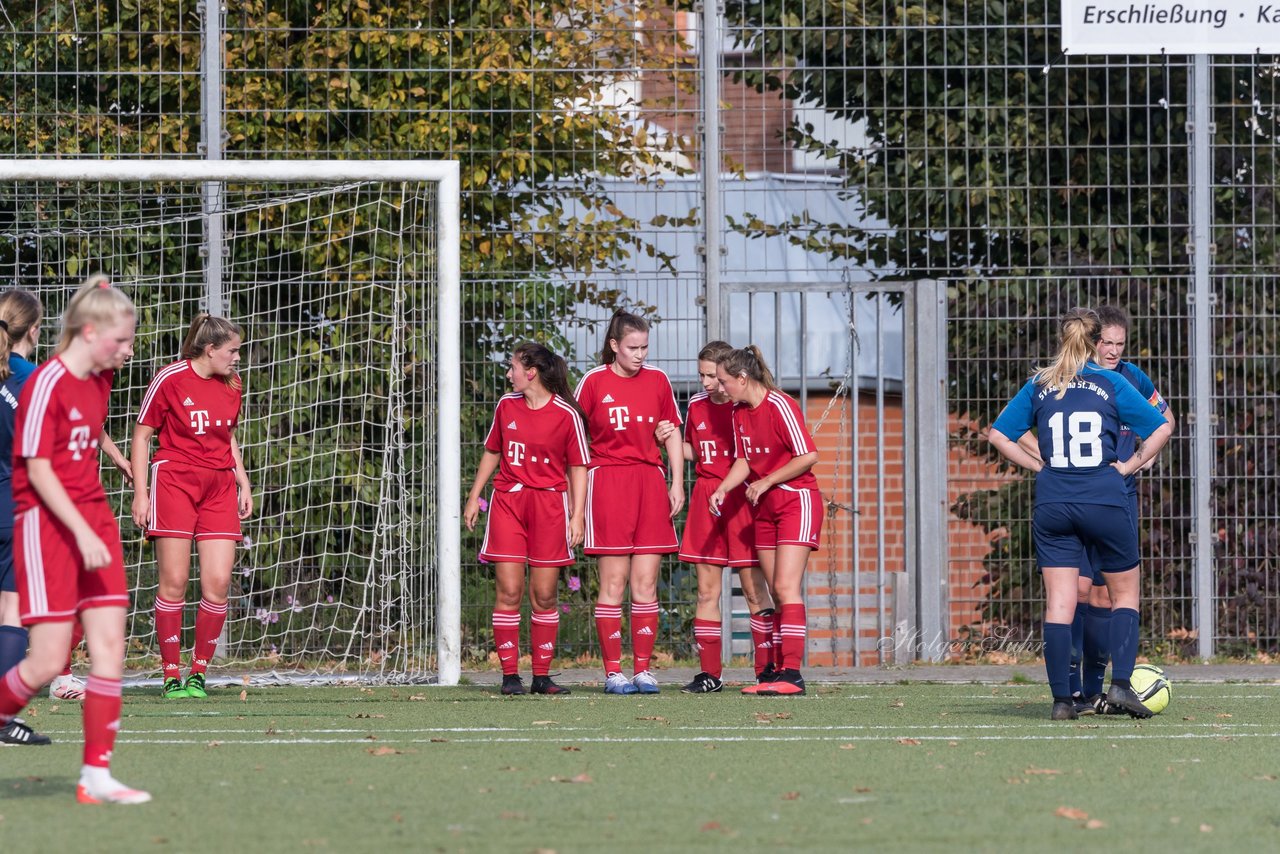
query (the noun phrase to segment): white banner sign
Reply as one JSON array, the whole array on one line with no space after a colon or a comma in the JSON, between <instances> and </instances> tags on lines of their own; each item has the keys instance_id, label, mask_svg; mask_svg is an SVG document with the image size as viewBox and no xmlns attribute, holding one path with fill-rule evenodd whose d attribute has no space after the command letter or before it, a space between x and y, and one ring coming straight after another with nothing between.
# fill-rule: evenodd
<instances>
[{"instance_id":1,"label":"white banner sign","mask_svg":"<svg viewBox=\"0 0 1280 854\"><path fill-rule=\"evenodd\" d=\"M1165 54L1172 55L1209 54L1280 54L1280 0L1078 0L1063 0L1062 48L1070 55L1105 54Z\"/></svg>"}]
</instances>

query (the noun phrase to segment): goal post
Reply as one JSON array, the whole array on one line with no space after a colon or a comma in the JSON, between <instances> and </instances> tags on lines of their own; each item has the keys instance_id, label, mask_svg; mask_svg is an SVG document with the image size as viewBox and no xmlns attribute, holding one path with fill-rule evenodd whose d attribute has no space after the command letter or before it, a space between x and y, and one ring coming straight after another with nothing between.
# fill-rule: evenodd
<instances>
[{"instance_id":1,"label":"goal post","mask_svg":"<svg viewBox=\"0 0 1280 854\"><path fill-rule=\"evenodd\" d=\"M177 346L194 311L213 306L245 327L245 408L239 434L262 510L247 522L233 582L236 614L226 641L232 665L326 677L359 676L377 681L460 681L461 342L460 185L456 161L378 160L284 160L263 161L0 159L0 277L40 295L51 328L72 289L91 271L102 270L134 297L140 312L135 359L113 393L111 430L125 447L142 391L156 368L178 357ZM134 598L130 616L130 658L145 661L154 648L148 605L154 595L154 557L130 530L127 495L108 473L109 492L121 513ZM206 282L211 257L226 271ZM218 246L209 245L209 232L223 235ZM189 592L187 628L194 613Z\"/></svg>"}]
</instances>

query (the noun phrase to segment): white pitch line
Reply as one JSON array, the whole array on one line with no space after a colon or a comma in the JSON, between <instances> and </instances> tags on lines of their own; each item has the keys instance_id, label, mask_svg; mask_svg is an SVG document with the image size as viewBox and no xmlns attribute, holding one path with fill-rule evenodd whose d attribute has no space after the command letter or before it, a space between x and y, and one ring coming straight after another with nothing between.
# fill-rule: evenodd
<instances>
[{"instance_id":1,"label":"white pitch line","mask_svg":"<svg viewBox=\"0 0 1280 854\"><path fill-rule=\"evenodd\" d=\"M892 725L858 724L813 726L763 723L752 726L679 726L660 725L662 730L674 732L716 733L815 732L890 732L895 737L908 737L939 732L1037 729L1060 731L1063 727L1062 722L1045 722L1014 727L1002 724L948 724ZM554 725L533 727L434 727L412 728L334 728L316 729L280 728L271 734L328 735L374 735L380 739L385 735L541 733L601 733L611 729L598 726L584 727ZM261 728L157 729L140 729L129 731L141 735L243 735L266 734ZM1223 732L1246 728L1261 729L1264 724L1247 722L1179 722L1173 725L1189 729L1211 728ZM616 730L651 731L659 724L646 726L622 725L611 728ZM41 729L51 735L77 735L82 732L79 728L66 730ZM1118 718L1112 723L1094 725L1100 727L1132 725L1132 719Z\"/></svg>"},{"instance_id":2,"label":"white pitch line","mask_svg":"<svg viewBox=\"0 0 1280 854\"><path fill-rule=\"evenodd\" d=\"M1280 737L1280 732L1221 734L1199 733L1094 733L1024 736L950 734L934 736L791 736L781 735L727 736L708 738L671 736L657 737L574 737L574 743L630 744L653 743L691 743L704 744L710 741L754 743L765 742L844 742L851 741L897 743L900 738L911 737L922 741L1015 742L1023 741L1188 740ZM278 738L218 741L218 747L274 745L330 745L335 744L384 746L433 743L431 739L377 739L350 739ZM499 737L449 739L448 744L559 743L566 739ZM202 739L153 739L128 737L121 735L119 743L146 745L186 745L209 746L211 741Z\"/></svg>"}]
</instances>

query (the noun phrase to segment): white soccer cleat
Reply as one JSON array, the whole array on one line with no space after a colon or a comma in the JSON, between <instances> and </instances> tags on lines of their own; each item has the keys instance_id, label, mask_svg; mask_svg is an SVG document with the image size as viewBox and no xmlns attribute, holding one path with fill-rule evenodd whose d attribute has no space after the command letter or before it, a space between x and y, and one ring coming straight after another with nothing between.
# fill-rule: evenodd
<instances>
[{"instance_id":1,"label":"white soccer cleat","mask_svg":"<svg viewBox=\"0 0 1280 854\"><path fill-rule=\"evenodd\" d=\"M647 670L634 674L631 681L639 693L644 694L656 694L661 692L656 678Z\"/></svg>"},{"instance_id":2,"label":"white soccer cleat","mask_svg":"<svg viewBox=\"0 0 1280 854\"><path fill-rule=\"evenodd\" d=\"M49 698L68 701L83 701L86 687L85 682L72 674L58 675L50 684L49 691Z\"/></svg>"},{"instance_id":3,"label":"white soccer cleat","mask_svg":"<svg viewBox=\"0 0 1280 854\"><path fill-rule=\"evenodd\" d=\"M112 778L108 777L105 783L94 784L83 780L77 787L77 802L84 804L107 804L130 805L142 804L151 801L151 794L145 791L131 789Z\"/></svg>"}]
</instances>

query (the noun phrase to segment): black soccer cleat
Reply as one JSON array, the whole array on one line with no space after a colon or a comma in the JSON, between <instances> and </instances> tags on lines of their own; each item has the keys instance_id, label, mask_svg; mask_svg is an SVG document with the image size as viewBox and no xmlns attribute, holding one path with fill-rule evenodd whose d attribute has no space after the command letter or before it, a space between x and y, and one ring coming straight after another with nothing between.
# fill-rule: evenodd
<instances>
[{"instance_id":1,"label":"black soccer cleat","mask_svg":"<svg viewBox=\"0 0 1280 854\"><path fill-rule=\"evenodd\" d=\"M1128 714L1133 718L1140 719L1152 718L1153 714L1141 701L1131 688L1112 684L1106 696L1106 703L1110 706L1119 709Z\"/></svg>"},{"instance_id":2,"label":"black soccer cleat","mask_svg":"<svg viewBox=\"0 0 1280 854\"><path fill-rule=\"evenodd\" d=\"M775 678L773 682L760 684L756 693L762 696L797 696L806 694L805 683L799 669L783 669Z\"/></svg>"},{"instance_id":3,"label":"black soccer cleat","mask_svg":"<svg viewBox=\"0 0 1280 854\"><path fill-rule=\"evenodd\" d=\"M699 672L690 683L681 688L681 693L694 694L717 693L722 691L723 685L722 681L706 672Z\"/></svg>"},{"instance_id":4,"label":"black soccer cleat","mask_svg":"<svg viewBox=\"0 0 1280 854\"><path fill-rule=\"evenodd\" d=\"M534 675L530 690L532 694L545 695L567 695L571 693L570 689L561 686L554 682L550 676L540 676Z\"/></svg>"},{"instance_id":5,"label":"black soccer cleat","mask_svg":"<svg viewBox=\"0 0 1280 854\"><path fill-rule=\"evenodd\" d=\"M763 684L775 682L779 673L770 662L757 676L757 684Z\"/></svg>"},{"instance_id":6,"label":"black soccer cleat","mask_svg":"<svg viewBox=\"0 0 1280 854\"><path fill-rule=\"evenodd\" d=\"M0 728L0 744L7 745L34 746L42 746L51 744L51 740L48 736L37 733L21 719L14 718L9 724Z\"/></svg>"},{"instance_id":7,"label":"black soccer cleat","mask_svg":"<svg viewBox=\"0 0 1280 854\"><path fill-rule=\"evenodd\" d=\"M1095 697L1086 698L1081 694L1074 694L1072 697L1073 706L1078 716L1086 716L1099 714L1098 702L1102 702L1101 694Z\"/></svg>"},{"instance_id":8,"label":"black soccer cleat","mask_svg":"<svg viewBox=\"0 0 1280 854\"><path fill-rule=\"evenodd\" d=\"M527 693L521 678L518 674L503 675L501 690L501 694L506 695L523 695Z\"/></svg>"},{"instance_id":9,"label":"black soccer cleat","mask_svg":"<svg viewBox=\"0 0 1280 854\"><path fill-rule=\"evenodd\" d=\"M1051 712L1051 720L1059 721L1062 720L1075 720L1079 718L1074 701L1054 701Z\"/></svg>"}]
</instances>

